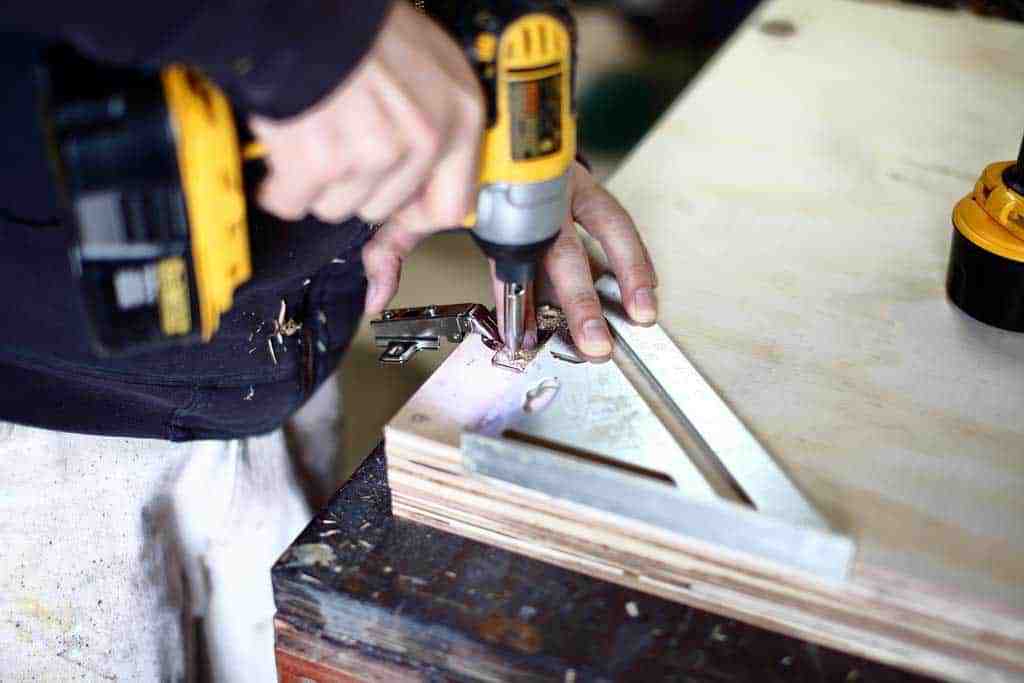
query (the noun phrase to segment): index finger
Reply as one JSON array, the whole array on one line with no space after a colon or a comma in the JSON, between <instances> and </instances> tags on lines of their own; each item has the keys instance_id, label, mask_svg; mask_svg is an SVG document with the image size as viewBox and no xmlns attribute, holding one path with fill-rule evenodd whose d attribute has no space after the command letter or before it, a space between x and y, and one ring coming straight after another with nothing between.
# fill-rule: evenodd
<instances>
[{"instance_id":1,"label":"index finger","mask_svg":"<svg viewBox=\"0 0 1024 683\"><path fill-rule=\"evenodd\" d=\"M573 196L572 211L574 219L591 235L598 240L606 255L622 291L623 303L631 318L637 323L651 325L657 320L656 275L647 250L630 215L612 195L594 180L586 170L579 166L574 174L575 191Z\"/></svg>"}]
</instances>

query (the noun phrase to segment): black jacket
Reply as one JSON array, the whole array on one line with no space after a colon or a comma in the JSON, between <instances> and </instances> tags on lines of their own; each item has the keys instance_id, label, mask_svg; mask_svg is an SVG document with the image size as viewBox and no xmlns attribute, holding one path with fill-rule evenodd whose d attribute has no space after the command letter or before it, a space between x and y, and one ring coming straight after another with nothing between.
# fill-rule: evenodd
<instances>
[{"instance_id":1,"label":"black jacket","mask_svg":"<svg viewBox=\"0 0 1024 683\"><path fill-rule=\"evenodd\" d=\"M61 224L38 118L35 69L40 52L55 41L67 41L98 60L151 66L173 61L193 63L219 83L239 110L283 118L304 110L338 84L369 48L387 11L389 0L298 2L240 0L233 2L122 3L104 1L89 3L24 2L5 7L0 23L0 82L6 99L0 118L0 312L0 420L76 432L179 440L244 436L276 429L337 366L361 316L366 283L358 256L370 228L355 220L339 226L307 221L285 224L251 207L254 278L236 292L235 303L211 343L113 359L95 356L83 328L83 318L73 287L68 250L70 235ZM284 299L288 317L303 325L300 332L275 345L276 365L265 342Z\"/></svg>"}]
</instances>

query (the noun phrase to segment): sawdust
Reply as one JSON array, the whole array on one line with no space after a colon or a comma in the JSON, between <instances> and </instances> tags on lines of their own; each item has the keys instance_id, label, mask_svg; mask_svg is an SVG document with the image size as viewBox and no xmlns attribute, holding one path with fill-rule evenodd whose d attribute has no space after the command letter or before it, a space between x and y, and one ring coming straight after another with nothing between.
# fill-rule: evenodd
<instances>
[{"instance_id":1,"label":"sawdust","mask_svg":"<svg viewBox=\"0 0 1024 683\"><path fill-rule=\"evenodd\" d=\"M537 349L522 349L513 354L506 349L502 348L496 352L492 359L492 366L513 370L518 373L523 373L529 364L537 355Z\"/></svg>"},{"instance_id":2,"label":"sawdust","mask_svg":"<svg viewBox=\"0 0 1024 683\"><path fill-rule=\"evenodd\" d=\"M284 338L294 336L303 329L303 324L292 317L287 317L287 302L281 298L277 318L269 321L269 330L267 321L258 319L256 315L252 313L242 314L248 317L257 319L258 323L255 328L251 329L248 339L250 346L246 352L251 355L259 348L259 344L254 342L260 338L265 339L267 355L274 366L278 365L278 351L286 353L288 349ZM321 322L326 323L326 317L320 311ZM301 344L301 338L296 341Z\"/></svg>"},{"instance_id":3,"label":"sawdust","mask_svg":"<svg viewBox=\"0 0 1024 683\"><path fill-rule=\"evenodd\" d=\"M569 340L567 320L563 312L556 307L549 305L542 305L536 310L537 330L537 343L533 348L520 350L514 354L510 353L504 348L500 348L491 360L493 366L511 370L518 373L524 372L526 368L537 356L549 340L557 335L564 340Z\"/></svg>"},{"instance_id":4,"label":"sawdust","mask_svg":"<svg viewBox=\"0 0 1024 683\"><path fill-rule=\"evenodd\" d=\"M322 566L330 566L335 560L335 553L329 545L322 543L311 543L294 546L290 551L285 566L293 566L306 567L319 565Z\"/></svg>"}]
</instances>

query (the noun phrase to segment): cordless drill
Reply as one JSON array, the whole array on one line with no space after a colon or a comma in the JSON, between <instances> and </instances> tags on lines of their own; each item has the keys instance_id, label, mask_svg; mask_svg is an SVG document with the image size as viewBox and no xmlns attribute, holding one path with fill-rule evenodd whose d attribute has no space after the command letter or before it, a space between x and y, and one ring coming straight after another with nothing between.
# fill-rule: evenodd
<instances>
[{"instance_id":1,"label":"cordless drill","mask_svg":"<svg viewBox=\"0 0 1024 683\"><path fill-rule=\"evenodd\" d=\"M521 349L525 332L527 289L536 276L537 264L554 242L569 213L571 166L576 154L576 126L574 97L574 28L564 0L428 0L417 3L462 45L483 86L488 118L481 151L480 186L475 214L467 220L475 240L486 255L495 261L497 277L504 283L504 340L507 353L514 355Z\"/></svg>"},{"instance_id":2,"label":"cordless drill","mask_svg":"<svg viewBox=\"0 0 1024 683\"><path fill-rule=\"evenodd\" d=\"M75 238L71 256L95 348L103 352L131 352L165 344L209 341L233 301L234 291L252 275L243 163L262 154L259 142L242 143L244 133L224 94L200 73L183 65L171 65L157 72L98 65L63 46L52 51L47 61L44 115L57 179ZM509 352L519 351L525 334L525 293L547 248L553 243L568 213L570 170L577 149L573 89L574 38L571 18L563 0L416 0L415 4L442 25L463 48L479 78L487 106L487 127L482 141L477 208L466 224L486 255L495 260L497 275L505 284L505 341Z\"/></svg>"}]
</instances>

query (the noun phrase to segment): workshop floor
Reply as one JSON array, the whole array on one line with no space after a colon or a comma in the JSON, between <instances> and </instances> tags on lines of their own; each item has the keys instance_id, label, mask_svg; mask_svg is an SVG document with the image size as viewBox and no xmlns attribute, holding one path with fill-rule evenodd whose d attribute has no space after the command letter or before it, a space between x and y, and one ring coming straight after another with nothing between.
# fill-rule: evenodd
<instances>
[{"instance_id":1,"label":"workshop floor","mask_svg":"<svg viewBox=\"0 0 1024 683\"><path fill-rule=\"evenodd\" d=\"M710 54L703 38L699 48L683 46L653 47L641 32L616 12L601 3L592 4L576 11L579 33L579 61L578 84L585 155L599 178L606 178L632 146ZM344 452L339 460L338 483L342 483L379 440L384 425L452 350L449 344L439 352L423 352L403 368L382 367L376 362L380 351L375 348L365 319L344 363L341 379L344 405ZM491 305L487 267L468 235L443 235L432 238L420 246L405 263L400 291L391 306L416 306L442 302L480 302ZM650 76L639 98L636 86L638 73ZM593 132L591 145L587 145L588 119Z\"/></svg>"}]
</instances>

